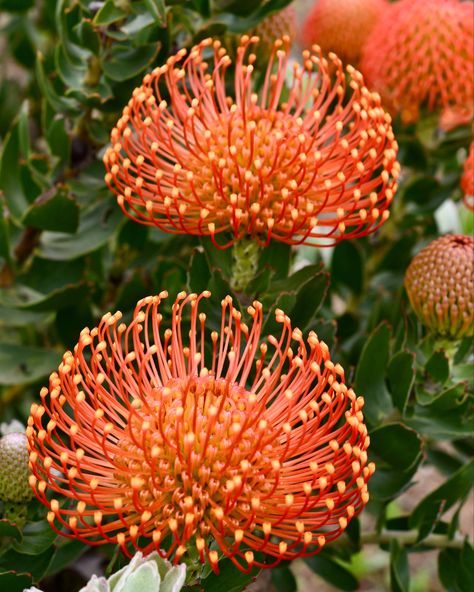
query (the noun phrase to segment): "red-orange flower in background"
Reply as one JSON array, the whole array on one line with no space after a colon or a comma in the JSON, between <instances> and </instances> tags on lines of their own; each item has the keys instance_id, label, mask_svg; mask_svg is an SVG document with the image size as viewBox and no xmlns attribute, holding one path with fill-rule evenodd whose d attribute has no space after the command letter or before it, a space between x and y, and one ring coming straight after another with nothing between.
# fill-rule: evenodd
<instances>
[{"instance_id":1,"label":"red-orange flower in background","mask_svg":"<svg viewBox=\"0 0 474 592\"><path fill-rule=\"evenodd\" d=\"M388 6L387 0L316 0L306 18L301 37L301 42L304 47L309 47L316 42L325 52L333 51L346 63L357 65L359 61L362 47L378 20L381 14Z\"/></svg>"},{"instance_id":2,"label":"red-orange flower in background","mask_svg":"<svg viewBox=\"0 0 474 592\"><path fill-rule=\"evenodd\" d=\"M136 89L111 135L111 145L105 153L106 181L125 213L133 219L169 232L211 236L215 242L217 233L232 232L232 240L218 246L227 247L241 237L252 236L261 244L267 245L271 238L293 244L325 245L371 233L387 219L389 205L394 195L399 168L396 158L397 149L388 114L381 108L379 95L368 91L359 72L347 65L348 82L340 61L333 53L323 59L318 47L303 52L303 66L293 63L290 88L282 99L288 62L287 41L276 40L260 93L253 92L252 84L255 56L251 51L259 39L244 36L237 51L235 72L232 76L235 99L226 93L227 74L231 61L219 42L206 39L188 53L183 49L145 77L142 86ZM205 61L211 51L214 60Z\"/></svg>"},{"instance_id":3,"label":"red-orange flower in background","mask_svg":"<svg viewBox=\"0 0 474 592\"><path fill-rule=\"evenodd\" d=\"M466 207L474 211L474 142L472 142L470 146L469 153L467 158L464 163L463 174L461 180L461 187L464 193L464 202Z\"/></svg>"},{"instance_id":4,"label":"red-orange flower in background","mask_svg":"<svg viewBox=\"0 0 474 592\"><path fill-rule=\"evenodd\" d=\"M345 385L343 367L331 362L327 346L312 331L306 339L281 310L276 310L276 322L282 326L278 334L261 340L262 306L256 301L247 310L251 323L246 324L228 295L222 302L220 330L206 331L206 315L198 310L201 300L211 295L207 291L200 295L180 293L172 307L172 327L164 330L160 304L167 294L141 299L128 326L121 322L121 313L105 314L97 328L83 330L75 350L65 354L57 372L51 375L49 387L41 390L42 403L32 405L27 431L30 449L31 485L39 499L49 508L48 519L54 530L91 544L118 543L128 555L138 548L148 552L155 549L177 562L190 548L217 570L218 554L212 541L244 571L255 565L269 567L284 559L314 554L344 531L351 518L357 514L368 500L367 483L375 467L367 461L368 436L362 413L364 401ZM264 552L274 560L263 564L254 552ZM182 320L190 312L189 324Z\"/></svg>"},{"instance_id":5,"label":"red-orange flower in background","mask_svg":"<svg viewBox=\"0 0 474 592\"><path fill-rule=\"evenodd\" d=\"M360 67L369 86L381 93L384 100L391 109L400 112L405 123L416 121L423 106L431 111L437 109L448 112L450 120L465 121L472 117L474 107L474 3L456 0L401 0L385 9L363 49Z\"/></svg>"}]
</instances>

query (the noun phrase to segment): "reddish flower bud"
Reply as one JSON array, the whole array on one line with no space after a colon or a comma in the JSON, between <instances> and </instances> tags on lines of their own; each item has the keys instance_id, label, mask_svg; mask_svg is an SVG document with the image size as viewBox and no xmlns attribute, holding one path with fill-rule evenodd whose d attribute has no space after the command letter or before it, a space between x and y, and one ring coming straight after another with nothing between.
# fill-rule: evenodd
<instances>
[{"instance_id":1,"label":"reddish flower bud","mask_svg":"<svg viewBox=\"0 0 474 592\"><path fill-rule=\"evenodd\" d=\"M345 63L357 65L359 61L363 45L372 31L381 14L388 6L387 0L316 0L305 21L302 33L302 46L309 47L316 42L324 52L334 51Z\"/></svg>"},{"instance_id":2,"label":"reddish flower bud","mask_svg":"<svg viewBox=\"0 0 474 592\"><path fill-rule=\"evenodd\" d=\"M106 181L125 213L133 219L169 232L211 236L216 245L218 233L231 232L234 238L219 247L227 247L241 237L252 236L262 245L267 245L271 238L292 244L326 245L371 233L387 219L389 205L396 190L399 166L396 161L397 147L391 126L391 117L380 107L380 96L368 91L359 72L349 65L344 73L340 60L333 54L323 58L318 47L303 53L303 66L294 63L290 88L282 99L288 60L288 38L275 41L260 94L253 92L252 83L257 37L243 36L239 47L232 82L227 74L231 61L219 42L207 38L188 53L184 49L145 77L141 86L136 89L111 135L111 145L105 153ZM234 99L227 95L228 84L233 83ZM213 64L205 55L214 49Z\"/></svg>"},{"instance_id":3,"label":"reddish flower bud","mask_svg":"<svg viewBox=\"0 0 474 592\"><path fill-rule=\"evenodd\" d=\"M415 256L407 270L405 278L405 286L412 306L417 316L432 332L455 339L459 339L474 334L474 237L459 235L446 235L432 242Z\"/></svg>"},{"instance_id":4,"label":"reddish flower bud","mask_svg":"<svg viewBox=\"0 0 474 592\"><path fill-rule=\"evenodd\" d=\"M471 142L470 148L468 156L464 163L463 174L461 180L461 187L464 193L464 202L467 208L474 211L474 142Z\"/></svg>"},{"instance_id":5,"label":"reddish flower bud","mask_svg":"<svg viewBox=\"0 0 474 592\"><path fill-rule=\"evenodd\" d=\"M453 113L460 111L462 118L472 117L474 101L474 3L455 0L400 0L384 11L364 47L360 66L369 86L380 92L385 102L394 111L399 111L406 122L416 121L422 108L447 110L452 120ZM471 115L465 114L468 109Z\"/></svg>"},{"instance_id":6,"label":"reddish flower bud","mask_svg":"<svg viewBox=\"0 0 474 592\"><path fill-rule=\"evenodd\" d=\"M91 544L118 543L128 555L141 548L147 553L154 549L177 562L191 548L217 571L218 554L212 542L241 569L248 572L253 566L270 567L284 560L313 554L342 533L353 516L359 513L368 500L367 483L375 468L367 459L368 436L362 412L364 401L345 385L343 367L330 361L328 348L312 331L306 339L281 310L275 312L282 331L264 340L261 336L263 319L262 306L258 301L248 308L248 324L227 295L222 302L220 330L207 331L205 314L198 310L210 292L199 295L180 293L172 306L172 321L166 330L160 308L167 294L141 299L128 326L121 322L121 313L106 314L96 329L84 329L73 352L66 352L57 372L51 375L49 387L41 390L42 403L32 405L27 431L33 475L30 482L39 500L49 508L48 521L60 533ZM274 557L274 562L262 563L255 551Z\"/></svg>"}]
</instances>

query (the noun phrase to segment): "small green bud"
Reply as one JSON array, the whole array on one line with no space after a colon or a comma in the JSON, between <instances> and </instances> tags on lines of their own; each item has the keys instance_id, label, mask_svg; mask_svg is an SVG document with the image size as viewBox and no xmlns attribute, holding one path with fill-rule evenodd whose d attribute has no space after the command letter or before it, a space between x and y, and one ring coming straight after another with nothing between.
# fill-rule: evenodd
<instances>
[{"instance_id":1,"label":"small green bud","mask_svg":"<svg viewBox=\"0 0 474 592\"><path fill-rule=\"evenodd\" d=\"M4 502L24 503L29 501L33 496L33 492L29 485L28 481L30 473L29 468L29 455L27 447L27 439L25 434L21 432L15 432L7 434L0 439L0 499Z\"/></svg>"}]
</instances>

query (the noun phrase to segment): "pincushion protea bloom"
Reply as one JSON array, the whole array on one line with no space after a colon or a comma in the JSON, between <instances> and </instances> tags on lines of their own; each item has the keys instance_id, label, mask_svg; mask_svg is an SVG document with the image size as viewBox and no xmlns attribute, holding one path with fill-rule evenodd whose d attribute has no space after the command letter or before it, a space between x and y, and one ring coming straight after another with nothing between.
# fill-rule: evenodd
<instances>
[{"instance_id":1,"label":"pincushion protea bloom","mask_svg":"<svg viewBox=\"0 0 474 592\"><path fill-rule=\"evenodd\" d=\"M392 109L400 112L405 122L417 121L421 107L427 107L430 111L438 108L450 114L450 119L458 110L462 117L456 119L466 120L468 109L472 118L474 101L474 3L455 0L401 0L384 11L363 49L360 67L369 85L380 92L383 98Z\"/></svg>"},{"instance_id":2,"label":"pincushion protea bloom","mask_svg":"<svg viewBox=\"0 0 474 592\"><path fill-rule=\"evenodd\" d=\"M284 559L314 554L344 531L350 519L360 511L368 499L367 482L375 467L367 461L368 436L362 413L364 401L345 385L343 367L331 362L327 346L312 331L306 339L281 310L276 310L276 322L282 326L278 335L262 340L262 305L256 301L247 310L251 323L246 324L228 296L222 301L220 329L207 333L205 314L198 311L201 299L211 296L207 291L200 295L180 293L172 307L171 328L164 329L160 305L166 293L139 301L129 326L121 322L121 313L105 314L97 328L83 330L75 350L65 354L57 372L51 374L49 387L41 390L42 403L32 405L27 431L30 449L31 485L39 499L49 508L48 519L54 530L92 544L118 543L126 553L155 550L177 562L190 548L217 571L218 553L212 541L245 572L254 566L269 567ZM260 560L260 551L274 558L270 565ZM189 311L190 323L183 321Z\"/></svg>"},{"instance_id":3,"label":"pincushion protea bloom","mask_svg":"<svg viewBox=\"0 0 474 592\"><path fill-rule=\"evenodd\" d=\"M359 62L362 47L375 25L380 15L388 6L387 0L337 0L316 0L305 21L301 36L301 42L304 47L309 47L315 42L325 51L334 51L345 62L355 65Z\"/></svg>"},{"instance_id":4,"label":"pincushion protea bloom","mask_svg":"<svg viewBox=\"0 0 474 592\"><path fill-rule=\"evenodd\" d=\"M474 210L474 142L472 142L470 146L469 153L467 158L464 163L463 174L461 180L461 187L464 193L464 202L467 208Z\"/></svg>"},{"instance_id":5,"label":"pincushion protea bloom","mask_svg":"<svg viewBox=\"0 0 474 592\"><path fill-rule=\"evenodd\" d=\"M405 275L405 286L412 306L420 321L435 333L452 338L457 339L474 334L474 237L461 235L446 235L432 242L414 257Z\"/></svg>"},{"instance_id":6,"label":"pincushion protea bloom","mask_svg":"<svg viewBox=\"0 0 474 592\"><path fill-rule=\"evenodd\" d=\"M303 53L304 68L294 62L291 88L282 99L288 59L288 39L275 41L260 94L253 92L252 84L255 56L251 51L259 38L244 36L238 49L233 79L234 99L226 94L227 74L231 61L219 42L206 39L188 53L183 49L144 78L142 86L136 89L111 135L111 145L105 153L106 181L125 213L133 219L169 232L211 236L217 246L227 247L241 237L251 236L265 246L272 238L292 244L326 245L371 233L385 221L389 214L387 209L394 195L399 166L395 159L397 150L388 114L381 108L379 95L368 91L359 72L348 65L346 78L340 61L333 53L328 56L335 73L332 81L328 62L317 47ZM215 235L228 231L233 237L225 244L217 244ZM205 57L213 50L213 63Z\"/></svg>"}]
</instances>

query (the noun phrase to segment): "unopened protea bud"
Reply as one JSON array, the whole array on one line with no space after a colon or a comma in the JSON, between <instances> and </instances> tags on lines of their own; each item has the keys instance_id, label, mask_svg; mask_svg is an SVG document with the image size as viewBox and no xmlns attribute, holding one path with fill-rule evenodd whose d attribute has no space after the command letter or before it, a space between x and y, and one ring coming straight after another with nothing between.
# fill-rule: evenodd
<instances>
[{"instance_id":1,"label":"unopened protea bud","mask_svg":"<svg viewBox=\"0 0 474 592\"><path fill-rule=\"evenodd\" d=\"M29 474L29 456L27 448L27 439L25 434L21 432L14 432L6 435L0 438L0 500L4 502L14 502L16 503L27 502L34 496L28 482Z\"/></svg>"},{"instance_id":2,"label":"unopened protea bud","mask_svg":"<svg viewBox=\"0 0 474 592\"><path fill-rule=\"evenodd\" d=\"M474 334L474 238L462 235L446 235L432 242L415 256L407 270L405 278L405 286L412 306L420 321L433 332L450 338L457 339Z\"/></svg>"},{"instance_id":3,"label":"unopened protea bud","mask_svg":"<svg viewBox=\"0 0 474 592\"><path fill-rule=\"evenodd\" d=\"M258 26L250 34L257 35L260 39L260 43L258 47L259 58L266 61L271 55L275 40L287 36L293 41L296 34L296 13L293 5L289 5L281 11L273 13L260 22Z\"/></svg>"}]
</instances>

